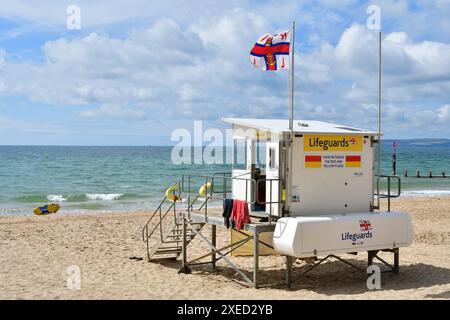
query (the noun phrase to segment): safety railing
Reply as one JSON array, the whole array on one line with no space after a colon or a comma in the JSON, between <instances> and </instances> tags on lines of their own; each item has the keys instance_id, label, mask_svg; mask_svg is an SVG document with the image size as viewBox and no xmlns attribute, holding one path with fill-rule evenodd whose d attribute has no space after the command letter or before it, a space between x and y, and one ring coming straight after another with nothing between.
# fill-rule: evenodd
<instances>
[{"instance_id":1,"label":"safety railing","mask_svg":"<svg viewBox=\"0 0 450 320\"><path fill-rule=\"evenodd\" d=\"M176 207L177 201L172 201L167 209L163 209L163 205L168 202L168 198L166 195L157 208L150 217L146 224L144 226L142 230L142 239L145 244L147 249L147 253L149 253L149 242L151 238L155 233L155 232L159 231L159 237L161 242L164 240L163 223L168 216L169 212L173 213L174 224L178 223L177 222L176 211ZM178 191L174 190L173 193L175 199L181 199L181 191L179 186ZM153 227L150 230L150 224Z\"/></svg>"},{"instance_id":2,"label":"safety railing","mask_svg":"<svg viewBox=\"0 0 450 320\"><path fill-rule=\"evenodd\" d=\"M165 221L172 216L174 220L174 225L178 224L176 211L178 206L184 206L182 201L185 201L188 214L194 210L194 204L200 199L204 200L198 208L199 211L204 210L205 220L208 218L208 204L214 200L222 200L222 204L226 199L231 197L233 181L242 183L241 187L245 192L244 199L240 199L251 205L258 203L266 206L266 211L269 224L272 223L274 205L281 205L280 186L281 179L262 179L244 178L243 175L237 176L232 176L228 173L217 173L212 176L192 174L183 174L181 182L177 183L178 187L172 190L173 200L169 199L167 195L165 196L142 229L142 239L147 248L147 253L150 253L150 239L158 232L160 241L164 242L164 231ZM269 191L268 201L260 199L257 191L263 182L265 185L265 189ZM274 185L276 183L278 187L278 196L275 198ZM170 205L166 208L163 206L171 200ZM248 172L244 175L250 175L252 172ZM267 206L269 206L269 212L267 212ZM197 191L198 186L202 186Z\"/></svg>"},{"instance_id":3,"label":"safety railing","mask_svg":"<svg viewBox=\"0 0 450 320\"><path fill-rule=\"evenodd\" d=\"M393 175L380 175L380 179L376 179L377 183L377 190L382 179L386 179L386 192L381 193L378 195L380 199L387 199L388 203L388 211L390 211L391 205L391 198L398 198L401 194L401 179L399 176ZM392 189L392 180L396 180L397 181L396 186L397 186L396 191L397 192L393 194L391 193Z\"/></svg>"},{"instance_id":4,"label":"safety railing","mask_svg":"<svg viewBox=\"0 0 450 320\"><path fill-rule=\"evenodd\" d=\"M269 193L268 191L269 197L269 201L264 200L263 202L259 198L259 193L256 194L256 202L261 205L265 205L267 211L267 204L269 208L269 223L272 219L273 204L274 205L279 205L282 203L280 179L276 179L272 178L273 179L259 179L257 182L257 191L260 186L260 183L264 183L266 184L265 189L266 187L266 199L267 197L267 184L269 184ZM274 192L273 184L275 181L277 188L277 199L279 199L280 200L273 201L273 196Z\"/></svg>"},{"instance_id":5,"label":"safety railing","mask_svg":"<svg viewBox=\"0 0 450 320\"><path fill-rule=\"evenodd\" d=\"M191 198L198 199L199 195L197 191L193 189L194 185L197 188L200 184L204 191L203 196L205 200L199 210L204 209L205 220L208 216L208 204L213 200L220 200L224 201L231 196L232 191L227 188L233 186L233 182L242 183L241 188L245 195L240 199L251 205L257 203L261 205L269 205L269 212L266 212L269 223L271 223L273 218L273 206L277 204L281 205L282 201L280 195L281 179L258 179L258 182L253 178L245 178L241 176L252 174L248 172L238 176L227 176L224 174L216 174L212 176L192 174L184 174L181 180L180 187L182 195L187 195L188 203L191 203ZM257 190L261 183L266 183L265 188L269 187L269 201L259 199ZM275 182L278 186L278 195L276 198L273 191ZM193 207L188 205L188 214L192 211Z\"/></svg>"},{"instance_id":6,"label":"safety railing","mask_svg":"<svg viewBox=\"0 0 450 320\"><path fill-rule=\"evenodd\" d=\"M143 226L142 233L143 241L146 242L154 233L157 229L159 227L161 241L163 240L162 231L162 222L170 211L176 212L176 202L172 202L170 206L166 209L164 213L161 212L163 211L160 205L158 208L153 214L144 227ZM152 222L154 217L158 217L159 218L157 223L153 226L153 230L152 228L150 232L149 230L149 226L151 222ZM174 217L176 217L175 214Z\"/></svg>"},{"instance_id":7,"label":"safety railing","mask_svg":"<svg viewBox=\"0 0 450 320\"><path fill-rule=\"evenodd\" d=\"M181 192L183 195L187 195L188 203L191 203L191 198L198 199L199 195L205 199L199 210L204 209L205 220L208 215L208 203L214 199L225 201L228 194L232 192L228 190L228 186L232 186L232 180L237 180L245 182L245 195L246 193L245 201L249 203L249 192L249 183L256 185L255 179L238 178L228 177L224 175L221 176L217 175L210 176L206 175L190 174L183 174L181 181ZM188 206L188 213L192 212L192 206ZM192 188L198 188L199 184L202 187L198 190ZM204 191L202 195L200 191Z\"/></svg>"}]
</instances>

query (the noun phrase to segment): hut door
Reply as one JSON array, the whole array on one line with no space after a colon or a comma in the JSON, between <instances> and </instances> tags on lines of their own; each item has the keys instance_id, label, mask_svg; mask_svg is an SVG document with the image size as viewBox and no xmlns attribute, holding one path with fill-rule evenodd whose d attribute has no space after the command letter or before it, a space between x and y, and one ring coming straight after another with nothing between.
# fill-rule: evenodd
<instances>
[{"instance_id":1,"label":"hut door","mask_svg":"<svg viewBox=\"0 0 450 320\"><path fill-rule=\"evenodd\" d=\"M252 173L251 171L252 167L254 143L251 139L241 138L234 138L234 157L232 173L233 178L232 181L232 198L246 201L250 204L254 201L253 192L254 194L252 179Z\"/></svg>"},{"instance_id":2,"label":"hut door","mask_svg":"<svg viewBox=\"0 0 450 320\"><path fill-rule=\"evenodd\" d=\"M266 200L266 212L270 213L273 215L280 216L280 207L278 203L279 201L279 191L280 185L278 180L280 176L280 142L267 142L266 145L267 150L266 153Z\"/></svg>"}]
</instances>

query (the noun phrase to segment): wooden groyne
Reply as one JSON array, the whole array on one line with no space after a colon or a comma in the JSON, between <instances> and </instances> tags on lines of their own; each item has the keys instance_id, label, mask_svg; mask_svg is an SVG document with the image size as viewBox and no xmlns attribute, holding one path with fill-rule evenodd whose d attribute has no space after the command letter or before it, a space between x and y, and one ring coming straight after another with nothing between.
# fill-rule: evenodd
<instances>
[{"instance_id":1,"label":"wooden groyne","mask_svg":"<svg viewBox=\"0 0 450 320\"><path fill-rule=\"evenodd\" d=\"M405 170L404 173L404 177L423 178L450 178L450 176L445 173L446 172L441 172L441 173L437 175L430 171L429 172L425 174L420 174L422 173L418 170L416 171L414 175L409 175L408 170Z\"/></svg>"}]
</instances>

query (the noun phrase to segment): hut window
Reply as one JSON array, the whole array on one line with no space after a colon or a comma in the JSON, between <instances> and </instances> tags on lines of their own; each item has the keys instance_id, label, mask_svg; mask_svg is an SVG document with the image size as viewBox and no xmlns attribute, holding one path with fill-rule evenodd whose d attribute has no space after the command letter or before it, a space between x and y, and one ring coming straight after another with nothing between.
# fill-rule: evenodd
<instances>
[{"instance_id":1,"label":"hut window","mask_svg":"<svg viewBox=\"0 0 450 320\"><path fill-rule=\"evenodd\" d=\"M261 168L264 167L264 166L266 162L266 143L264 142L258 141L256 145L257 146L256 163L257 167Z\"/></svg>"},{"instance_id":2,"label":"hut window","mask_svg":"<svg viewBox=\"0 0 450 320\"><path fill-rule=\"evenodd\" d=\"M269 169L275 169L276 167L276 152L275 148L269 148Z\"/></svg>"},{"instance_id":3,"label":"hut window","mask_svg":"<svg viewBox=\"0 0 450 320\"><path fill-rule=\"evenodd\" d=\"M246 170L247 148L247 143L246 139L234 139L234 148L233 152L234 158L233 165L233 169L240 170Z\"/></svg>"}]
</instances>

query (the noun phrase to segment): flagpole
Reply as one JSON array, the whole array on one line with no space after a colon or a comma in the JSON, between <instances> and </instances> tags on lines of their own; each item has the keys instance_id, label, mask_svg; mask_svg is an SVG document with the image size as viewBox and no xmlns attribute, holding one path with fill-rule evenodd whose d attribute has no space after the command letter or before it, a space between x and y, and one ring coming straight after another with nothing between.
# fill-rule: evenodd
<instances>
[{"instance_id":1,"label":"flagpole","mask_svg":"<svg viewBox=\"0 0 450 320\"><path fill-rule=\"evenodd\" d=\"M293 128L294 106L294 63L295 41L295 21L292 22L291 46L291 50L290 54L291 60L290 65L289 98L289 126L290 136L289 140L288 153L289 159L287 169L288 167L287 174L288 178L286 192L286 207L289 217L292 213L291 203L292 199L292 176L293 154L293 149L294 135Z\"/></svg>"},{"instance_id":2,"label":"flagpole","mask_svg":"<svg viewBox=\"0 0 450 320\"><path fill-rule=\"evenodd\" d=\"M378 90L377 94L378 112L377 118L378 124L378 138L377 159L377 206L380 210L380 185L381 163L381 31L379 31L378 36Z\"/></svg>"}]
</instances>

